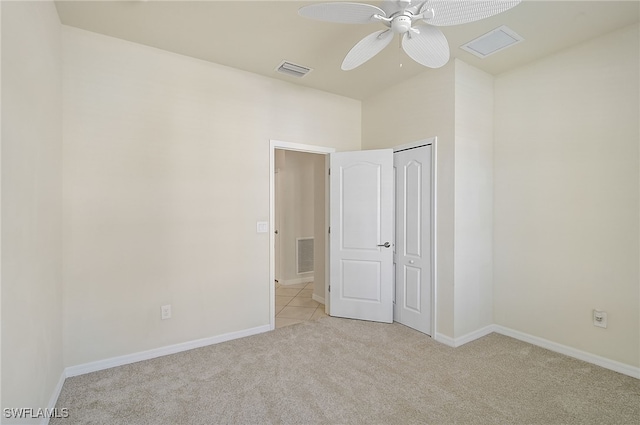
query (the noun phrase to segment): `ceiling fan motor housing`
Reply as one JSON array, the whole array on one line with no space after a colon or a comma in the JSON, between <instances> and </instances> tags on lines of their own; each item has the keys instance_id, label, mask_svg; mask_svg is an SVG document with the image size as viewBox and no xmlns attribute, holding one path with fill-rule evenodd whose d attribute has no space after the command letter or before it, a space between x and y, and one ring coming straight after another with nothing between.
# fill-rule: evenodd
<instances>
[{"instance_id":1,"label":"ceiling fan motor housing","mask_svg":"<svg viewBox=\"0 0 640 425\"><path fill-rule=\"evenodd\" d=\"M391 24L391 28L394 33L399 34L403 34L409 31L411 27L411 18L406 15L399 15L394 18Z\"/></svg>"}]
</instances>

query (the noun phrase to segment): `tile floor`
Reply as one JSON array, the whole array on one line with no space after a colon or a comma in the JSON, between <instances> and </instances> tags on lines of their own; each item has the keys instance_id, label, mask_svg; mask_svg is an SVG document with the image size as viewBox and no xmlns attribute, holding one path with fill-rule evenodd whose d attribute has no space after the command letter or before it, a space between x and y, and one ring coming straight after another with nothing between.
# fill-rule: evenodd
<instances>
[{"instance_id":1,"label":"tile floor","mask_svg":"<svg viewBox=\"0 0 640 425\"><path fill-rule=\"evenodd\" d=\"M275 283L276 287L275 306L276 318L276 328L282 327L310 320L314 320L327 315L324 313L325 305L312 299L313 287L313 282L290 285L282 285Z\"/></svg>"}]
</instances>

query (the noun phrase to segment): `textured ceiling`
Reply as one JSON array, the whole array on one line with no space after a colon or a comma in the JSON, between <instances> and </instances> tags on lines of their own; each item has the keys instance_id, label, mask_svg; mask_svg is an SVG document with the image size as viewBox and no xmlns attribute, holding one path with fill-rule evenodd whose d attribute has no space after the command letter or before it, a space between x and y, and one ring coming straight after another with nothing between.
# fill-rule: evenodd
<instances>
[{"instance_id":1,"label":"textured ceiling","mask_svg":"<svg viewBox=\"0 0 640 425\"><path fill-rule=\"evenodd\" d=\"M353 71L341 71L340 65L347 52L363 37L381 28L379 24L351 25L320 22L300 17L296 11L308 2L279 0L235 1L57 1L56 5L62 23L87 30L185 55L357 99L364 99L381 89L430 70L415 63L401 50L396 40L373 59ZM487 72L496 75L576 44L639 21L640 1L553 1L525 0L515 8L491 18L468 24L441 28L449 41L451 55ZM463 44L501 25L507 25L526 40L483 60L459 48ZM276 73L275 69L283 59L315 69L302 79ZM380 2L365 1L376 6Z\"/></svg>"}]
</instances>

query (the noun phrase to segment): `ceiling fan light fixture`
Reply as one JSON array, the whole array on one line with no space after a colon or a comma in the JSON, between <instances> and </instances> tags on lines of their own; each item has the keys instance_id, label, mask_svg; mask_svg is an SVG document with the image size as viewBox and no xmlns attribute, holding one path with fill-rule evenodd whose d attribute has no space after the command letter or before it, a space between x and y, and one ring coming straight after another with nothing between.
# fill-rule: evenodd
<instances>
[{"instance_id":1,"label":"ceiling fan light fixture","mask_svg":"<svg viewBox=\"0 0 640 425\"><path fill-rule=\"evenodd\" d=\"M410 17L403 15L401 15L394 18L391 23L391 27L392 31L396 34L403 34L409 31L411 27L412 22Z\"/></svg>"}]
</instances>

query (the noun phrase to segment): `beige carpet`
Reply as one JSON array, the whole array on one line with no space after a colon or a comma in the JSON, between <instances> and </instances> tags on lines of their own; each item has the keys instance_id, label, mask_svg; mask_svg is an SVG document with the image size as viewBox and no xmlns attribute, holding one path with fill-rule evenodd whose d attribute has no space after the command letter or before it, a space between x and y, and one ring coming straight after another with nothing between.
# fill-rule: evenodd
<instances>
[{"instance_id":1,"label":"beige carpet","mask_svg":"<svg viewBox=\"0 0 640 425\"><path fill-rule=\"evenodd\" d=\"M332 318L325 318L225 343L67 379L56 407L69 409L69 418L51 420L51 424L213 424L225 423L252 424L454 424L640 424L640 380L620 374L503 336L494 334L455 349L437 343L428 337L399 324L382 324Z\"/></svg>"}]
</instances>

